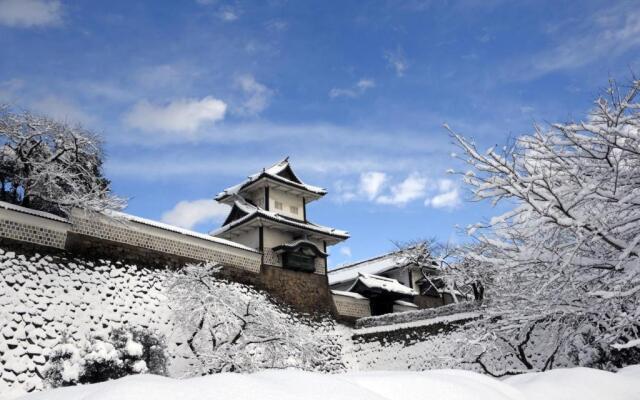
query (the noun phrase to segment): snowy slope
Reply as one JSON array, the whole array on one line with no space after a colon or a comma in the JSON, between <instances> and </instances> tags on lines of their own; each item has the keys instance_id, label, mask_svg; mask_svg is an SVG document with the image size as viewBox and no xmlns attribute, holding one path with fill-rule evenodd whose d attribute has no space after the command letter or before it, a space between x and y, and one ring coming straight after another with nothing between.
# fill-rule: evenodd
<instances>
[{"instance_id":1,"label":"snowy slope","mask_svg":"<svg viewBox=\"0 0 640 400\"><path fill-rule=\"evenodd\" d=\"M472 372L457 370L438 370L423 372L374 372L331 375L290 370L266 371L251 375L231 374L221 374L184 380L178 380L148 375L132 376L104 383L66 388L24 396L20 400L206 400L248 400L252 399L269 400L415 400L423 399L472 400L528 400L533 399L556 400L640 400L640 381L637 370L627 374L624 370L619 374L583 368L575 368L520 376L502 381Z\"/></svg>"}]
</instances>

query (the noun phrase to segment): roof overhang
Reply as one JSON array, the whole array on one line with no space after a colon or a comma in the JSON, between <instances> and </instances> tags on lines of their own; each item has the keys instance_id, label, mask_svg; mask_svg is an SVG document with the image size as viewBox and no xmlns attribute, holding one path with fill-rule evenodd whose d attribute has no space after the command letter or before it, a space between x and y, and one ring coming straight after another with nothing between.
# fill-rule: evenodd
<instances>
[{"instance_id":1,"label":"roof overhang","mask_svg":"<svg viewBox=\"0 0 640 400\"><path fill-rule=\"evenodd\" d=\"M214 233L216 236L231 240L236 237L261 227L266 227L287 232L293 232L301 236L305 236L309 239L316 239L321 241L325 241L328 245L333 245L348 239L349 235L331 234L316 230L311 227L304 227L292 222L292 223L280 220L274 220L264 215L256 213L248 217L239 223L235 224L231 223L229 227L223 231Z\"/></svg>"},{"instance_id":2,"label":"roof overhang","mask_svg":"<svg viewBox=\"0 0 640 400\"><path fill-rule=\"evenodd\" d=\"M266 187L274 188L284 192L293 194L305 198L306 203L314 201L322 197L326 194L326 191L312 191L308 189L304 185L293 182L275 175L263 172L257 177L247 182L238 189L237 193L249 192ZM234 193L230 193L225 191L217 195L214 199L218 202L231 205L234 201Z\"/></svg>"}]
</instances>

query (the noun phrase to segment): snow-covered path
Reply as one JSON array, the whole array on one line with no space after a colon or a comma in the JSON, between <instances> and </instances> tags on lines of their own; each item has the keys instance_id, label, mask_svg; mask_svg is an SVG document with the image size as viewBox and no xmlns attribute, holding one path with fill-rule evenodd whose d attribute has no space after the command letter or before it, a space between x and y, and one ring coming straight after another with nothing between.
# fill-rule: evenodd
<instances>
[{"instance_id":1,"label":"snow-covered path","mask_svg":"<svg viewBox=\"0 0 640 400\"><path fill-rule=\"evenodd\" d=\"M437 370L421 372L363 372L332 375L291 370L267 371L254 374L224 374L181 380L149 375L131 376L117 380L98 384L65 388L23 396L20 400L233 400L403 400L411 399L484 400L603 400L640 400L640 366L633 366L616 373L583 368L560 369L549 372L517 376L502 381L472 372L459 370Z\"/></svg>"}]
</instances>

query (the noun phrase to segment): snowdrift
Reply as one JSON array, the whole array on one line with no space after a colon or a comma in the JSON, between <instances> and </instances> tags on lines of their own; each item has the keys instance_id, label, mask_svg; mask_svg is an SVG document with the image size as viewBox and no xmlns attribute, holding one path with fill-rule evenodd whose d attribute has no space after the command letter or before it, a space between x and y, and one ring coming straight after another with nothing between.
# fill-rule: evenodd
<instances>
[{"instance_id":1,"label":"snowdrift","mask_svg":"<svg viewBox=\"0 0 640 400\"><path fill-rule=\"evenodd\" d=\"M502 381L469 371L455 370L437 370L421 372L369 372L338 374L333 375L292 370L265 371L250 375L232 374L223 374L180 380L150 375L138 375L98 384L65 388L23 396L21 400L206 400L379 400L429 399L445 398L449 400L531 400L535 399L554 400L640 400L640 366L633 366L614 373L584 368L563 369L517 376Z\"/></svg>"}]
</instances>

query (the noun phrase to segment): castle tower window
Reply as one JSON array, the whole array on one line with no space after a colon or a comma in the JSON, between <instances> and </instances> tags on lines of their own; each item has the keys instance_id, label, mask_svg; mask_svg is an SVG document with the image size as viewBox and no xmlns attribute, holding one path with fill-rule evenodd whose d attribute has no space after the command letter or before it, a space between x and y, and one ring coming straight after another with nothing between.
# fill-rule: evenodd
<instances>
[{"instance_id":1,"label":"castle tower window","mask_svg":"<svg viewBox=\"0 0 640 400\"><path fill-rule=\"evenodd\" d=\"M279 201L275 201L274 208L275 206L275 209L279 210L283 210L283 203Z\"/></svg>"},{"instance_id":2,"label":"castle tower window","mask_svg":"<svg viewBox=\"0 0 640 400\"><path fill-rule=\"evenodd\" d=\"M298 207L296 206L290 206L290 212L294 214L298 214Z\"/></svg>"}]
</instances>

